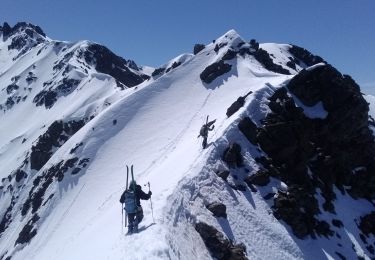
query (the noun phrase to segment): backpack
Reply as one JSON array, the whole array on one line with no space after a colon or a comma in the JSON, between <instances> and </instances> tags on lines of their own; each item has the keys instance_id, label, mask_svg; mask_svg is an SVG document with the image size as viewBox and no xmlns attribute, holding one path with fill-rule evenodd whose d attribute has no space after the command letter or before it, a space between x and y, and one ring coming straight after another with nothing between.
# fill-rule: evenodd
<instances>
[{"instance_id":1,"label":"backpack","mask_svg":"<svg viewBox=\"0 0 375 260\"><path fill-rule=\"evenodd\" d=\"M136 201L136 197L134 191L128 190L125 193L124 200L125 206L125 210L128 214L131 213L136 213L137 209Z\"/></svg>"},{"instance_id":2,"label":"backpack","mask_svg":"<svg viewBox=\"0 0 375 260\"><path fill-rule=\"evenodd\" d=\"M208 130L207 132L207 126L205 125L203 125L200 130L200 136L205 137L203 136L207 135Z\"/></svg>"}]
</instances>

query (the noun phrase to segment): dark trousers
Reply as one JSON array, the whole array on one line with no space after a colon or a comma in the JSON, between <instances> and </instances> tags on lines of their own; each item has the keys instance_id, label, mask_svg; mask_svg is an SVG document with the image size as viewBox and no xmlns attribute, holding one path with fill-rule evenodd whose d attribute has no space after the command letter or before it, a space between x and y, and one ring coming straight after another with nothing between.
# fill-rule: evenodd
<instances>
[{"instance_id":1,"label":"dark trousers","mask_svg":"<svg viewBox=\"0 0 375 260\"><path fill-rule=\"evenodd\" d=\"M142 220L144 216L143 214L143 210L141 206L139 206L136 213L129 213L128 216L129 225L128 226L128 231L131 232L137 232L138 230L138 225Z\"/></svg>"},{"instance_id":2,"label":"dark trousers","mask_svg":"<svg viewBox=\"0 0 375 260\"><path fill-rule=\"evenodd\" d=\"M203 136L203 139L202 146L204 150L207 146L207 136Z\"/></svg>"}]
</instances>

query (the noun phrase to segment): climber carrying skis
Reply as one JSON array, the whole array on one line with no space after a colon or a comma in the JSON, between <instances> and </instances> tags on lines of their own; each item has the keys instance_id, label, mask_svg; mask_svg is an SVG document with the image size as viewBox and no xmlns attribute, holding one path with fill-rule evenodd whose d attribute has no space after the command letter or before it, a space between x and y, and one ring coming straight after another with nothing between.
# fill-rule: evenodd
<instances>
[{"instance_id":1,"label":"climber carrying skis","mask_svg":"<svg viewBox=\"0 0 375 260\"><path fill-rule=\"evenodd\" d=\"M128 233L130 234L138 232L138 224L142 221L143 217L143 210L141 205L140 200L150 200L152 193L149 189L148 193L143 192L141 186L136 183L133 176L133 171L132 172L132 180L121 196L120 203L125 203L125 210L129 221L128 228ZM133 168L131 166L131 171Z\"/></svg>"},{"instance_id":2,"label":"climber carrying skis","mask_svg":"<svg viewBox=\"0 0 375 260\"><path fill-rule=\"evenodd\" d=\"M198 139L201 135L203 138L202 146L204 150L207 146L207 144L208 132L213 130L215 126L213 125L216 121L216 119L212 121L208 122L208 117L207 115L206 122L202 127L201 126L200 132L198 136Z\"/></svg>"}]
</instances>

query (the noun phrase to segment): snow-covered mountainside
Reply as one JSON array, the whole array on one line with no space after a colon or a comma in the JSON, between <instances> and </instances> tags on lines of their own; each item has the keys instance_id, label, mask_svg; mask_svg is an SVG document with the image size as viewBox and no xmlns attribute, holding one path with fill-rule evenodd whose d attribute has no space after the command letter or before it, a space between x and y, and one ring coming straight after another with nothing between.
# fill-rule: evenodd
<instances>
[{"instance_id":1,"label":"snow-covered mountainside","mask_svg":"<svg viewBox=\"0 0 375 260\"><path fill-rule=\"evenodd\" d=\"M287 259L369 259L375 257L374 203L375 193L373 120L368 117L368 106L357 85L350 77L342 75L322 59L297 46L243 40L233 29L208 45L196 44L193 54L183 54L151 72L151 68L119 57L103 46L86 41L71 43L50 40L38 26L20 22L12 28L7 23L0 27L0 103L2 107L0 133L0 259ZM144 218L138 234L125 236L119 199L125 185L125 165L134 165L137 184L151 183L153 212L149 201L143 201ZM208 116L216 121L214 130L209 133L208 148L202 149L198 131Z\"/></svg>"}]
</instances>

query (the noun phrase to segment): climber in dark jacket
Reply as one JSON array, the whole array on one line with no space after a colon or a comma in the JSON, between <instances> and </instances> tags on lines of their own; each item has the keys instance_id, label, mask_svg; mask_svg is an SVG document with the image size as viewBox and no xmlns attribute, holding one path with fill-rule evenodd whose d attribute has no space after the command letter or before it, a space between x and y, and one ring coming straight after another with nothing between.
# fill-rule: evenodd
<instances>
[{"instance_id":1,"label":"climber in dark jacket","mask_svg":"<svg viewBox=\"0 0 375 260\"><path fill-rule=\"evenodd\" d=\"M207 124L205 124L201 127L199 136L197 137L202 136L203 138L203 139L202 146L204 150L207 146L207 144L208 132L213 130L214 129L214 125L213 124L215 121L215 120ZM211 125L212 124L212 127Z\"/></svg>"},{"instance_id":2,"label":"climber in dark jacket","mask_svg":"<svg viewBox=\"0 0 375 260\"><path fill-rule=\"evenodd\" d=\"M134 233L138 231L138 224L142 221L143 217L143 210L141 205L140 200L147 200L151 198L152 192L150 191L147 193L143 192L141 186L137 185L135 181L131 181L128 190L125 190L121 196L120 201L122 203L126 202L126 198L127 194L132 193L134 193L135 197L135 201L136 207L133 212L127 212L129 223L128 228L128 232L130 233Z\"/></svg>"}]
</instances>

